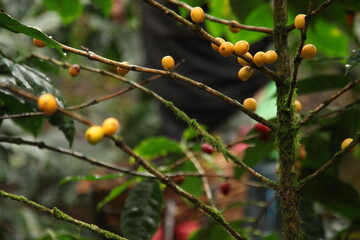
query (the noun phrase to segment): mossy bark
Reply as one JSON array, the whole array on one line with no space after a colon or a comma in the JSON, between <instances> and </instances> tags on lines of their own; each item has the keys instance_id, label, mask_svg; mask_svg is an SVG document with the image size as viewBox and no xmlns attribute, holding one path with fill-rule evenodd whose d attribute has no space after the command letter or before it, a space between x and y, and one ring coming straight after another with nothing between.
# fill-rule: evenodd
<instances>
[{"instance_id":1,"label":"mossy bark","mask_svg":"<svg viewBox=\"0 0 360 240\"><path fill-rule=\"evenodd\" d=\"M276 50L279 56L276 67L276 72L278 77L277 82L277 115L276 142L279 153L280 175L280 179L278 193L281 211L283 239L288 240L303 240L304 236L301 225L300 208L301 199L298 190L297 176L293 169L296 155L296 149L298 145L298 121L295 115L293 107L288 107L287 103L289 96L291 81L291 69L289 49L288 45L287 20L287 0L274 0L274 38Z\"/></svg>"}]
</instances>

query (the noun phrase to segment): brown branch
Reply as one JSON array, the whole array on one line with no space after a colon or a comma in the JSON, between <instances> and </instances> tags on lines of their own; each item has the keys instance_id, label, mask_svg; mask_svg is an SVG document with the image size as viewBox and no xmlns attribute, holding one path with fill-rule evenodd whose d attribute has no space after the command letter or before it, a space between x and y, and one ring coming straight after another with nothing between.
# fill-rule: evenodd
<instances>
[{"instance_id":1,"label":"brown branch","mask_svg":"<svg viewBox=\"0 0 360 240\"><path fill-rule=\"evenodd\" d=\"M313 118L326 107L335 100L343 94L352 88L357 84L360 83L360 78L357 79L349 83L340 90L338 91L333 95L327 99L322 103L315 108L315 109L311 111L304 117L300 123L300 127L304 125Z\"/></svg>"},{"instance_id":2,"label":"brown branch","mask_svg":"<svg viewBox=\"0 0 360 240\"><path fill-rule=\"evenodd\" d=\"M357 133L352 142L344 149L334 154L334 155L331 160L330 160L321 167L311 174L300 181L298 185L298 190L302 190L307 184L313 180L322 173L326 171L329 168L338 162L354 147L360 142L360 133Z\"/></svg>"},{"instance_id":3,"label":"brown branch","mask_svg":"<svg viewBox=\"0 0 360 240\"><path fill-rule=\"evenodd\" d=\"M222 24L227 25L244 30L245 30L264 33L268 34L272 34L273 33L273 29L264 27L252 26L238 23L234 21L218 18L208 14L205 14L205 18L211 21ZM178 6L190 11L193 7L181 1L173 0L166 0Z\"/></svg>"},{"instance_id":4,"label":"brown branch","mask_svg":"<svg viewBox=\"0 0 360 240\"><path fill-rule=\"evenodd\" d=\"M123 240L127 240L127 239L109 231L105 230L101 228L96 225L87 223L74 218L68 215L57 208L55 207L51 208L51 209L44 206L36 202L30 200L23 196L18 195L7 192L3 190L0 190L0 196L11 200L17 201L28 206L41 212L49 215L56 219L57 219L74 224L82 228L85 228L90 230L98 234L103 236L108 239Z\"/></svg>"},{"instance_id":5,"label":"brown branch","mask_svg":"<svg viewBox=\"0 0 360 240\"><path fill-rule=\"evenodd\" d=\"M29 113L24 113L16 114L6 115L0 116L0 120L3 119L10 119L21 118L25 118L37 116L44 116L44 113L42 112L27 112Z\"/></svg>"}]
</instances>

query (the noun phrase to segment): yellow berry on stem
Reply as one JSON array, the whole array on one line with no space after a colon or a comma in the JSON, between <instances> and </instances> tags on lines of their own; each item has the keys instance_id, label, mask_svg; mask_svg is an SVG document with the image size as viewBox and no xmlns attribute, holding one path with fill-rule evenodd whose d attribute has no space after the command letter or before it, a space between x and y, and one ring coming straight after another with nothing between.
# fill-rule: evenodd
<instances>
[{"instance_id":1,"label":"yellow berry on stem","mask_svg":"<svg viewBox=\"0 0 360 240\"><path fill-rule=\"evenodd\" d=\"M253 74L253 70L252 68L248 66L245 66L241 68L238 73L238 77L243 81L247 81Z\"/></svg>"},{"instance_id":2,"label":"yellow berry on stem","mask_svg":"<svg viewBox=\"0 0 360 240\"><path fill-rule=\"evenodd\" d=\"M231 55L232 53L233 55L234 49L234 45L232 43L228 42L225 42L221 44L219 48L219 52L222 56L227 57Z\"/></svg>"},{"instance_id":3,"label":"yellow berry on stem","mask_svg":"<svg viewBox=\"0 0 360 240\"><path fill-rule=\"evenodd\" d=\"M253 98L248 98L244 100L243 104L244 108L250 111L256 111L257 105L257 103L255 99Z\"/></svg>"},{"instance_id":4,"label":"yellow berry on stem","mask_svg":"<svg viewBox=\"0 0 360 240\"><path fill-rule=\"evenodd\" d=\"M202 23L204 21L205 15L205 14L202 8L200 7L195 7L191 9L190 16L193 22L196 23Z\"/></svg>"},{"instance_id":5,"label":"yellow berry on stem","mask_svg":"<svg viewBox=\"0 0 360 240\"><path fill-rule=\"evenodd\" d=\"M88 128L85 134L85 139L91 144L96 144L102 140L104 136L103 129L102 127L98 126L92 126Z\"/></svg>"},{"instance_id":6,"label":"yellow berry on stem","mask_svg":"<svg viewBox=\"0 0 360 240\"><path fill-rule=\"evenodd\" d=\"M42 95L38 98L37 105L38 103L38 108L47 116L49 116L56 112L56 111L58 107L57 101L55 97L51 94L47 93Z\"/></svg>"},{"instance_id":7,"label":"yellow berry on stem","mask_svg":"<svg viewBox=\"0 0 360 240\"><path fill-rule=\"evenodd\" d=\"M267 61L266 54L262 51L260 51L256 53L253 58L254 63L259 67L263 66L266 62Z\"/></svg>"},{"instance_id":8,"label":"yellow berry on stem","mask_svg":"<svg viewBox=\"0 0 360 240\"><path fill-rule=\"evenodd\" d=\"M302 109L302 105L300 101L298 100L296 100L294 101L295 107L296 112L301 112Z\"/></svg>"},{"instance_id":9,"label":"yellow berry on stem","mask_svg":"<svg viewBox=\"0 0 360 240\"><path fill-rule=\"evenodd\" d=\"M112 117L105 119L102 124L103 135L110 136L114 134L118 131L120 125L118 120L115 118Z\"/></svg>"},{"instance_id":10,"label":"yellow berry on stem","mask_svg":"<svg viewBox=\"0 0 360 240\"><path fill-rule=\"evenodd\" d=\"M249 63L240 57L238 57L237 60L239 63L240 64L243 66L248 66L251 64ZM242 55L244 55L252 59L253 59L253 57L251 53L249 52L246 53Z\"/></svg>"},{"instance_id":11,"label":"yellow berry on stem","mask_svg":"<svg viewBox=\"0 0 360 240\"><path fill-rule=\"evenodd\" d=\"M242 40L237 42L236 42L234 46L234 51L237 55L241 55L245 54L249 51L250 47L249 43L246 41Z\"/></svg>"},{"instance_id":12,"label":"yellow berry on stem","mask_svg":"<svg viewBox=\"0 0 360 240\"><path fill-rule=\"evenodd\" d=\"M342 142L341 146L341 150L344 150L349 144L353 142L353 139L351 138L347 138Z\"/></svg>"},{"instance_id":13,"label":"yellow berry on stem","mask_svg":"<svg viewBox=\"0 0 360 240\"><path fill-rule=\"evenodd\" d=\"M269 51L265 52L266 58L266 64L272 64L276 62L278 58L278 57L277 53L273 50L267 50Z\"/></svg>"},{"instance_id":14,"label":"yellow berry on stem","mask_svg":"<svg viewBox=\"0 0 360 240\"><path fill-rule=\"evenodd\" d=\"M219 52L219 46L213 43L211 43L211 45L212 49L218 52ZM215 38L215 39L221 42L220 45L226 41L222 38L219 37Z\"/></svg>"},{"instance_id":15,"label":"yellow berry on stem","mask_svg":"<svg viewBox=\"0 0 360 240\"><path fill-rule=\"evenodd\" d=\"M167 70L171 69L175 66L175 62L173 58L170 56L167 56L163 57L161 62L164 69Z\"/></svg>"},{"instance_id":16,"label":"yellow berry on stem","mask_svg":"<svg viewBox=\"0 0 360 240\"><path fill-rule=\"evenodd\" d=\"M294 22L295 28L299 29L300 30L306 29L305 28L305 19L306 15L304 14L298 14L295 18Z\"/></svg>"},{"instance_id":17,"label":"yellow berry on stem","mask_svg":"<svg viewBox=\"0 0 360 240\"><path fill-rule=\"evenodd\" d=\"M306 59L310 59L314 57L315 56L317 51L316 47L312 44L306 44L302 49L301 53L301 57Z\"/></svg>"}]
</instances>

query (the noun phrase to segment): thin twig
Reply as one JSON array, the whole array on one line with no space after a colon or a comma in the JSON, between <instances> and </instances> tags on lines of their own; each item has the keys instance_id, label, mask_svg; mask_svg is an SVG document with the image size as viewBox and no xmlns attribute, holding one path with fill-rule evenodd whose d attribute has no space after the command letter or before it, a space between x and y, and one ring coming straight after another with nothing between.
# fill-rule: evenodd
<instances>
[{"instance_id":1,"label":"thin twig","mask_svg":"<svg viewBox=\"0 0 360 240\"><path fill-rule=\"evenodd\" d=\"M25 118L37 116L44 116L44 113L42 112L26 112L28 113L24 113L16 114L6 115L0 116L0 119L10 119L21 118Z\"/></svg>"},{"instance_id":2,"label":"thin twig","mask_svg":"<svg viewBox=\"0 0 360 240\"><path fill-rule=\"evenodd\" d=\"M232 27L255 32L259 32L268 34L272 34L273 33L273 29L264 27L253 26L242 24L239 23L234 21L218 18L208 14L205 14L205 18L211 21L222 24L232 26ZM193 7L189 5L184 2L175 0L167 0L167 1L172 3L185 9L190 11Z\"/></svg>"},{"instance_id":3,"label":"thin twig","mask_svg":"<svg viewBox=\"0 0 360 240\"><path fill-rule=\"evenodd\" d=\"M57 219L74 224L82 228L85 228L90 230L98 234L103 236L108 239L123 240L127 240L127 239L109 231L103 229L93 224L91 224L81 221L70 216L55 207L51 208L51 209L44 206L36 202L30 200L23 196L18 195L7 192L3 190L0 190L0 196L11 200L17 201L30 207L37 210L52 216L53 218Z\"/></svg>"},{"instance_id":4,"label":"thin twig","mask_svg":"<svg viewBox=\"0 0 360 240\"><path fill-rule=\"evenodd\" d=\"M300 65L302 61L301 53L304 45L307 38L307 31L309 22L311 18L311 12L313 8L314 2L314 0L310 0L308 6L307 16L305 18L305 27L301 32L301 38L300 42L298 46L297 53L293 60L294 64L293 74L289 93L287 103L287 107L290 108L291 106L297 82L297 78Z\"/></svg>"},{"instance_id":5,"label":"thin twig","mask_svg":"<svg viewBox=\"0 0 360 240\"><path fill-rule=\"evenodd\" d=\"M300 123L300 127L304 125L313 118L326 107L335 100L343 94L347 92L349 89L353 88L356 84L360 83L360 78L357 79L349 83L333 95L327 99L322 103L315 108L315 109L311 111L304 117Z\"/></svg>"},{"instance_id":6,"label":"thin twig","mask_svg":"<svg viewBox=\"0 0 360 240\"><path fill-rule=\"evenodd\" d=\"M338 162L354 147L360 142L360 133L358 132L351 143L344 149L335 153L331 160L330 160L321 167L311 174L300 181L298 185L298 190L302 190L306 185L322 173L326 171L329 168Z\"/></svg>"},{"instance_id":7,"label":"thin twig","mask_svg":"<svg viewBox=\"0 0 360 240\"><path fill-rule=\"evenodd\" d=\"M308 17L313 17L320 13L321 12L326 8L332 3L336 0L327 0L325 1L316 9L309 14ZM293 31L291 30L295 29L295 27L293 23L292 25L288 26L287 29L288 32Z\"/></svg>"}]
</instances>

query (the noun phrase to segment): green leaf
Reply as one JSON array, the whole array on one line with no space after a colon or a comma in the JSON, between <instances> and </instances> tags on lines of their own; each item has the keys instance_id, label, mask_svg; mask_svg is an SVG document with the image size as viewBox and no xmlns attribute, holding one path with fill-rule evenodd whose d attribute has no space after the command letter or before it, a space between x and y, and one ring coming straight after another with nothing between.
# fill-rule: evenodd
<instances>
[{"instance_id":1,"label":"green leaf","mask_svg":"<svg viewBox=\"0 0 360 240\"><path fill-rule=\"evenodd\" d=\"M160 220L163 203L163 198L158 181L147 180L139 183L135 188L131 190L126 200L123 212L121 216L121 231L125 237L131 240L149 240L156 231Z\"/></svg>"},{"instance_id":2,"label":"green leaf","mask_svg":"<svg viewBox=\"0 0 360 240\"><path fill-rule=\"evenodd\" d=\"M71 23L81 15L83 8L80 0L43 0L43 5L50 10L56 11L60 16L62 20L65 25Z\"/></svg>"},{"instance_id":3,"label":"green leaf","mask_svg":"<svg viewBox=\"0 0 360 240\"><path fill-rule=\"evenodd\" d=\"M5 77L0 77L0 81L3 82L15 85L18 87L31 92L37 95L44 93L50 93L56 96L60 106L64 108L65 104L63 98L59 91L55 89L50 79L44 74L28 66L21 64L15 62L0 51L0 64L3 64L4 68L11 76ZM73 120L69 117L59 113L52 115L49 120L51 124L59 128L64 134L70 145L71 145L75 134L75 129ZM16 101L9 102L7 107L8 111L7 113L18 113L38 111L38 110L34 103L30 103L18 96L6 92L6 94L12 96ZM36 135L42 122L37 121L36 118L28 118L28 121L23 119L16 119L15 122L21 125L25 129ZM25 107L21 107L16 103L21 103ZM18 105L18 110L13 108ZM32 119L35 123L31 123Z\"/></svg>"},{"instance_id":4,"label":"green leaf","mask_svg":"<svg viewBox=\"0 0 360 240\"><path fill-rule=\"evenodd\" d=\"M11 115L14 114L20 114L34 111L34 107L28 103L19 98L15 96L9 95L5 93L0 92L0 99L4 104L1 108L2 113L1 111L0 115L7 114ZM41 128L43 121L43 117L37 117L33 116L35 117L14 118L13 120L15 123L26 131L30 133L35 136L37 136ZM0 81L1 83L1 79L0 77Z\"/></svg>"},{"instance_id":5,"label":"green leaf","mask_svg":"<svg viewBox=\"0 0 360 240\"><path fill-rule=\"evenodd\" d=\"M230 0L230 4L232 8L233 11L240 21L244 22L248 17L254 10L256 8L259 6L268 4L263 0Z\"/></svg>"},{"instance_id":6,"label":"green leaf","mask_svg":"<svg viewBox=\"0 0 360 240\"><path fill-rule=\"evenodd\" d=\"M360 10L360 2L357 0L341 0L343 1L339 1L339 3L343 4L346 9L350 11L357 12L359 12Z\"/></svg>"},{"instance_id":7,"label":"green leaf","mask_svg":"<svg viewBox=\"0 0 360 240\"><path fill-rule=\"evenodd\" d=\"M111 11L112 5L113 0L93 0L95 4L99 6L99 7L102 11L105 16L108 17Z\"/></svg>"},{"instance_id":8,"label":"green leaf","mask_svg":"<svg viewBox=\"0 0 360 240\"><path fill-rule=\"evenodd\" d=\"M347 60L345 67L346 67L346 72L348 73L350 69L359 65L360 63L360 49L355 49L354 51L353 49L350 55Z\"/></svg>"},{"instance_id":9,"label":"green leaf","mask_svg":"<svg viewBox=\"0 0 360 240\"><path fill-rule=\"evenodd\" d=\"M57 49L60 54L63 54L62 50L61 45L60 43L54 40L38 29L34 27L30 27L23 24L18 21L10 16L2 12L0 12L0 27L2 27L16 33L21 33L29 36L33 38L36 38L43 41L48 47Z\"/></svg>"},{"instance_id":10,"label":"green leaf","mask_svg":"<svg viewBox=\"0 0 360 240\"><path fill-rule=\"evenodd\" d=\"M312 22L308 30L307 38L307 42L315 45L318 51L322 53L328 57L346 57L348 54L349 44L349 40L348 36L344 30L332 23L330 23L324 19L317 19L313 24Z\"/></svg>"},{"instance_id":11,"label":"green leaf","mask_svg":"<svg viewBox=\"0 0 360 240\"><path fill-rule=\"evenodd\" d=\"M181 188L190 193L196 196L200 196L203 192L203 187L202 182L200 178L190 177L186 177L184 183L181 184ZM188 161L181 165L181 167L177 168L176 171L191 172L196 172L197 170L193 164L192 162Z\"/></svg>"},{"instance_id":12,"label":"green leaf","mask_svg":"<svg viewBox=\"0 0 360 240\"><path fill-rule=\"evenodd\" d=\"M352 78L342 75L317 75L311 77L300 80L297 85L298 90L298 94L301 95L318 92L320 92L339 89L343 87L347 84L348 84L351 79ZM360 89L359 85L352 89L355 89L360 90Z\"/></svg>"},{"instance_id":13,"label":"green leaf","mask_svg":"<svg viewBox=\"0 0 360 240\"><path fill-rule=\"evenodd\" d=\"M129 186L132 183L137 179L135 178L133 178L128 180L122 184L112 189L108 195L102 200L98 203L96 208L98 212L104 205L105 205L123 193Z\"/></svg>"},{"instance_id":14,"label":"green leaf","mask_svg":"<svg viewBox=\"0 0 360 240\"><path fill-rule=\"evenodd\" d=\"M135 153L136 153L146 159L149 160L153 159L158 157L165 156L171 153L182 153L182 151L179 145L177 142L165 137L151 137L144 140L137 145L134 149Z\"/></svg>"}]
</instances>

